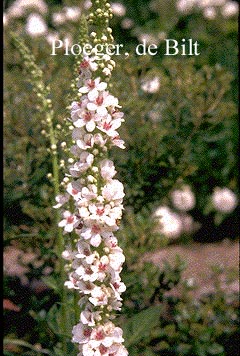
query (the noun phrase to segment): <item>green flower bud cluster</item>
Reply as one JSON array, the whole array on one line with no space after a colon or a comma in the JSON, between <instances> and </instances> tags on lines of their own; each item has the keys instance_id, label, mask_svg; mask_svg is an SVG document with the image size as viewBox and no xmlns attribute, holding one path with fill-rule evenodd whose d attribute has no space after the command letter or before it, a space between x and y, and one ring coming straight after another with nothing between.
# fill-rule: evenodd
<instances>
[{"instance_id":1,"label":"green flower bud cluster","mask_svg":"<svg viewBox=\"0 0 240 356\"><path fill-rule=\"evenodd\" d=\"M57 140L55 134L53 125L53 121L54 113L52 105L52 101L50 97L51 89L49 85L45 85L44 83L42 70L37 66L36 61L34 57L31 53L29 49L19 37L15 33L11 32L12 39L18 50L23 60L24 65L27 70L31 75L29 81L33 88L33 92L35 92L39 101L38 110L43 114L43 118L41 121L43 128L41 132L43 136L47 137L51 143L47 149L47 151L56 157L57 155Z\"/></svg>"},{"instance_id":2,"label":"green flower bud cluster","mask_svg":"<svg viewBox=\"0 0 240 356\"><path fill-rule=\"evenodd\" d=\"M88 25L86 17L83 14L80 19L79 26L79 35L78 42L81 47L84 47L85 44L89 43L88 29ZM69 102L71 102L75 99L78 92L77 82L75 78L71 80L71 86L70 84L71 92L71 98L69 98ZM76 77L78 77L78 73L80 64L83 59L83 55L82 53L76 56L75 55L75 59L74 68L73 69Z\"/></svg>"},{"instance_id":3,"label":"green flower bud cluster","mask_svg":"<svg viewBox=\"0 0 240 356\"><path fill-rule=\"evenodd\" d=\"M101 55L98 60L99 69L97 74L102 77L103 73L107 78L103 79L108 82L112 71L115 66L115 62L111 58L107 50L107 46L113 43L114 39L112 35L112 30L109 25L109 21L111 20L113 16L110 4L107 0L97 0L93 2L90 13L87 18L89 26L91 31L90 34L90 39L92 46L96 48L100 45L103 49Z\"/></svg>"}]
</instances>

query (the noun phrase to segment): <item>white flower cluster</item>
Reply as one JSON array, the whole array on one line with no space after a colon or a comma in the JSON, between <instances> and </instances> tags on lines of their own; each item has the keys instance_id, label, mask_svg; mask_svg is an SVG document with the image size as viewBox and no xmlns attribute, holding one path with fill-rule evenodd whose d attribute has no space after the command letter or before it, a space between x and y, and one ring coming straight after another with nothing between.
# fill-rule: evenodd
<instances>
[{"instance_id":1,"label":"white flower cluster","mask_svg":"<svg viewBox=\"0 0 240 356\"><path fill-rule=\"evenodd\" d=\"M160 78L156 76L154 78L150 79L144 79L141 85L141 87L143 91L148 93L153 94L159 91L160 85L161 85Z\"/></svg>"},{"instance_id":2,"label":"white flower cluster","mask_svg":"<svg viewBox=\"0 0 240 356\"><path fill-rule=\"evenodd\" d=\"M81 8L76 6L70 7L65 6L62 11L57 12L53 13L52 18L52 20L55 25L59 25L63 24L68 21L72 21L74 22L78 21L81 15Z\"/></svg>"},{"instance_id":3,"label":"white flower cluster","mask_svg":"<svg viewBox=\"0 0 240 356\"><path fill-rule=\"evenodd\" d=\"M194 194L192 191L190 186L184 185L179 189L173 190L170 197L174 208L178 210L178 212L175 212L167 206L162 206L158 207L154 213L154 217L158 220L160 224L158 228L161 233L167 237L173 239L178 238L182 233L191 234L195 232L199 227L199 223L195 222L191 215L187 214L187 212L193 209L196 203L196 199Z\"/></svg>"},{"instance_id":4,"label":"white flower cluster","mask_svg":"<svg viewBox=\"0 0 240 356\"><path fill-rule=\"evenodd\" d=\"M200 224L193 219L191 215L190 215L185 212L181 212L177 213L175 212L167 206L159 206L155 211L153 215L157 222L159 223L157 227L157 231L164 235L166 237L172 240L179 238L183 234L190 235L194 233L200 228Z\"/></svg>"},{"instance_id":5,"label":"white flower cluster","mask_svg":"<svg viewBox=\"0 0 240 356\"><path fill-rule=\"evenodd\" d=\"M181 211L188 211L194 208L196 201L194 193L192 191L190 186L186 185L185 185L180 189L178 189L174 190L171 194L172 204L173 202L174 207Z\"/></svg>"},{"instance_id":6,"label":"white flower cluster","mask_svg":"<svg viewBox=\"0 0 240 356\"><path fill-rule=\"evenodd\" d=\"M45 1L43 0L15 0L7 10L7 16L10 18L17 18L25 15L29 9L32 9L37 10L42 14L46 14L48 11L48 7Z\"/></svg>"},{"instance_id":7,"label":"white flower cluster","mask_svg":"<svg viewBox=\"0 0 240 356\"><path fill-rule=\"evenodd\" d=\"M238 15L239 7L238 2L226 0L178 0L176 4L176 6L179 12L185 13L189 13L193 11L193 10L197 8L202 9L204 17L208 19L213 19L216 17L217 13L217 8L219 8L221 13L223 17L227 18L230 17Z\"/></svg>"},{"instance_id":8,"label":"white flower cluster","mask_svg":"<svg viewBox=\"0 0 240 356\"><path fill-rule=\"evenodd\" d=\"M78 237L75 250L64 250L63 257L71 262L72 269L69 274L69 279L65 284L68 288L78 290L80 295L79 304L82 310L79 323L73 327L73 342L78 343L80 352L77 356L127 356L128 352L123 345L122 329L114 325L111 320L114 319L114 311L120 311L122 303L121 293L127 289L119 276L125 259L122 249L118 245L118 241L114 234L119 228L119 222L122 216L124 191L122 183L114 178L116 171L113 162L106 158L106 153L111 146L125 147L117 131L123 121L123 114L119 109L118 100L107 91L107 83L101 82L100 78L94 78L94 73L97 69L98 65L93 58L86 57L80 64L78 87L82 95L79 102L73 102L71 108L71 118L74 128L72 132L72 137L76 144L70 149L76 159L69 169L73 181L67 184L66 194L57 197L57 208L63 205L71 198L74 203L74 211L65 210L59 225L64 228L64 233L75 232Z\"/></svg>"},{"instance_id":9,"label":"white flower cluster","mask_svg":"<svg viewBox=\"0 0 240 356\"><path fill-rule=\"evenodd\" d=\"M45 35L48 31L48 27L45 21L41 15L37 13L32 13L27 17L25 29L27 34L32 37L36 37Z\"/></svg>"},{"instance_id":10,"label":"white flower cluster","mask_svg":"<svg viewBox=\"0 0 240 356\"><path fill-rule=\"evenodd\" d=\"M111 5L112 13L117 16L121 17L125 15L126 13L126 8L122 3L118 2L115 2L111 3Z\"/></svg>"},{"instance_id":11,"label":"white flower cluster","mask_svg":"<svg viewBox=\"0 0 240 356\"><path fill-rule=\"evenodd\" d=\"M237 207L238 201L237 197L234 192L233 192L229 189L226 187L222 188L218 187L216 187L212 195L212 202L215 209L220 212L225 213L231 213Z\"/></svg>"}]
</instances>

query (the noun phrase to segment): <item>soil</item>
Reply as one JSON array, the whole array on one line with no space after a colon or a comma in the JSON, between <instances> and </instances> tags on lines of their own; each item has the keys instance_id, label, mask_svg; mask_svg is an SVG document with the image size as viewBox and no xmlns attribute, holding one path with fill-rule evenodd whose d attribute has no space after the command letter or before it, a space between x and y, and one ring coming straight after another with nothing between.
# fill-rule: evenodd
<instances>
[{"instance_id":1,"label":"soil","mask_svg":"<svg viewBox=\"0 0 240 356\"><path fill-rule=\"evenodd\" d=\"M237 241L224 240L224 241L212 243L201 243L195 242L188 245L171 245L154 253L147 253L144 258L144 260L150 261L162 268L165 259L169 263L173 265L177 255L179 255L181 259L187 263L187 267L181 276L189 281L197 286L193 293L196 297L214 292L214 283L212 270L212 266L218 266L223 272L220 279L222 288L227 289L231 292L239 293L239 283L237 279L229 285L226 282L226 270L232 270L236 271L236 276L239 266L239 242ZM177 288L172 292L177 294Z\"/></svg>"}]
</instances>

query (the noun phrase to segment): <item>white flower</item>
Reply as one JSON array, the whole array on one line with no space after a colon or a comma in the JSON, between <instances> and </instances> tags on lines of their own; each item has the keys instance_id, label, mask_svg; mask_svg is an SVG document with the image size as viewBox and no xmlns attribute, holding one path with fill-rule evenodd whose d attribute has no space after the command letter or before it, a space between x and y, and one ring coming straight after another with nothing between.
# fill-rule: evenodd
<instances>
[{"instance_id":1,"label":"white flower","mask_svg":"<svg viewBox=\"0 0 240 356\"><path fill-rule=\"evenodd\" d=\"M75 254L77 259L84 259L87 264L92 264L95 258L95 254L92 254L90 248L89 244L83 241L78 241L77 246L78 252L79 253Z\"/></svg>"},{"instance_id":2,"label":"white flower","mask_svg":"<svg viewBox=\"0 0 240 356\"><path fill-rule=\"evenodd\" d=\"M90 339L90 335L91 337L92 330L90 327L83 325L79 323L73 327L73 332L72 330L73 335L73 339L72 337L73 342L82 343L87 343Z\"/></svg>"},{"instance_id":3,"label":"white flower","mask_svg":"<svg viewBox=\"0 0 240 356\"><path fill-rule=\"evenodd\" d=\"M114 179L105 185L102 190L102 196L103 196L105 200L109 201L120 200L124 197L123 184L117 180Z\"/></svg>"},{"instance_id":4,"label":"white flower","mask_svg":"<svg viewBox=\"0 0 240 356\"><path fill-rule=\"evenodd\" d=\"M114 251L114 253L110 253L109 256L109 263L112 268L116 271L119 271L122 265L125 261L125 258L124 254L120 251Z\"/></svg>"},{"instance_id":5,"label":"white flower","mask_svg":"<svg viewBox=\"0 0 240 356\"><path fill-rule=\"evenodd\" d=\"M213 7L206 7L203 11L203 13L204 17L211 20L215 18L217 13L216 12L215 8Z\"/></svg>"},{"instance_id":6,"label":"white flower","mask_svg":"<svg viewBox=\"0 0 240 356\"><path fill-rule=\"evenodd\" d=\"M72 214L72 213L68 211L64 211L63 215L64 219L59 222L59 227L64 227L64 231L67 232L72 232L75 226L76 227L79 223L79 221L76 216Z\"/></svg>"},{"instance_id":7,"label":"white flower","mask_svg":"<svg viewBox=\"0 0 240 356\"><path fill-rule=\"evenodd\" d=\"M121 27L124 29L130 29L134 26L134 22L133 20L129 18L124 18L126 19L123 19L121 23Z\"/></svg>"},{"instance_id":8,"label":"white flower","mask_svg":"<svg viewBox=\"0 0 240 356\"><path fill-rule=\"evenodd\" d=\"M111 3L111 8L114 15L121 17L125 15L126 13L126 8L122 3L118 2L113 2L115 3Z\"/></svg>"},{"instance_id":9,"label":"white flower","mask_svg":"<svg viewBox=\"0 0 240 356\"><path fill-rule=\"evenodd\" d=\"M24 15L27 9L31 9L38 10L40 13L45 14L47 13L48 9L48 7L44 0L15 0L12 4L8 9L7 12L10 18L15 17L20 17Z\"/></svg>"},{"instance_id":10,"label":"white flower","mask_svg":"<svg viewBox=\"0 0 240 356\"><path fill-rule=\"evenodd\" d=\"M67 189L66 189L69 194L75 199L73 200L79 200L81 197L81 187L82 187L80 183L78 181L74 181L76 182L70 183L67 185Z\"/></svg>"},{"instance_id":11,"label":"white flower","mask_svg":"<svg viewBox=\"0 0 240 356\"><path fill-rule=\"evenodd\" d=\"M6 26L8 25L9 18L6 12L5 14L4 12L3 17L3 25Z\"/></svg>"},{"instance_id":12,"label":"white flower","mask_svg":"<svg viewBox=\"0 0 240 356\"><path fill-rule=\"evenodd\" d=\"M106 119L103 120L98 123L97 128L103 132L104 132L109 136L113 138L119 137L119 135L117 131L115 130L118 129L121 125L121 123L125 120L121 119L116 119L112 120L111 116L109 114Z\"/></svg>"},{"instance_id":13,"label":"white flower","mask_svg":"<svg viewBox=\"0 0 240 356\"><path fill-rule=\"evenodd\" d=\"M86 265L86 266L82 264L75 271L79 278L83 280L85 282L93 282L97 280L98 278L98 276L97 267L92 265Z\"/></svg>"},{"instance_id":14,"label":"white flower","mask_svg":"<svg viewBox=\"0 0 240 356\"><path fill-rule=\"evenodd\" d=\"M86 240L88 240L89 239L92 246L98 247L100 244L102 240L101 235L101 228L96 224L91 225L93 226L83 228L81 234L82 237Z\"/></svg>"},{"instance_id":15,"label":"white flower","mask_svg":"<svg viewBox=\"0 0 240 356\"><path fill-rule=\"evenodd\" d=\"M212 197L212 201L215 209L220 212L225 213L230 213L236 208L238 201L238 200L234 192L227 188L222 188L216 187L214 190Z\"/></svg>"},{"instance_id":16,"label":"white flower","mask_svg":"<svg viewBox=\"0 0 240 356\"><path fill-rule=\"evenodd\" d=\"M143 82L141 86L142 90L145 92L150 93L154 93L158 92L158 91L160 87L160 81L159 77L154 77L153 79L145 80Z\"/></svg>"},{"instance_id":17,"label":"white flower","mask_svg":"<svg viewBox=\"0 0 240 356\"><path fill-rule=\"evenodd\" d=\"M98 320L101 313L102 312L93 312L89 310L83 310L80 315L80 319L83 324L87 324L89 326L95 326L96 324L95 320L96 321Z\"/></svg>"},{"instance_id":18,"label":"white flower","mask_svg":"<svg viewBox=\"0 0 240 356\"><path fill-rule=\"evenodd\" d=\"M224 18L225 16L226 18L234 16L238 14L239 8L239 4L237 2L229 1L221 8L221 12Z\"/></svg>"},{"instance_id":19,"label":"white flower","mask_svg":"<svg viewBox=\"0 0 240 356\"><path fill-rule=\"evenodd\" d=\"M28 16L26 25L25 29L28 34L33 37L35 37L43 35L47 33L48 29L48 28L42 16L37 13L33 13Z\"/></svg>"},{"instance_id":20,"label":"white flower","mask_svg":"<svg viewBox=\"0 0 240 356\"><path fill-rule=\"evenodd\" d=\"M164 235L167 237L172 238L176 238L180 236L182 231L182 225L180 217L175 213L171 211L168 207L162 206L163 207L159 207L155 212L153 217L158 218L159 224L159 231Z\"/></svg>"},{"instance_id":21,"label":"white flower","mask_svg":"<svg viewBox=\"0 0 240 356\"><path fill-rule=\"evenodd\" d=\"M117 295L117 299L120 300L121 300L120 295L122 293L126 290L126 286L123 282L119 281L114 281L112 285L110 282L110 285L113 289L114 291Z\"/></svg>"},{"instance_id":22,"label":"white flower","mask_svg":"<svg viewBox=\"0 0 240 356\"><path fill-rule=\"evenodd\" d=\"M108 293L106 293L106 289L104 287L104 289L100 287L96 287L92 290L91 294L91 298L90 296L89 300L94 306L107 305L108 303Z\"/></svg>"},{"instance_id":23,"label":"white flower","mask_svg":"<svg viewBox=\"0 0 240 356\"><path fill-rule=\"evenodd\" d=\"M138 35L138 39L140 43L142 43L146 42L147 45L149 45L153 44L158 45L159 43L159 38L158 38L152 34L142 33Z\"/></svg>"},{"instance_id":24,"label":"white flower","mask_svg":"<svg viewBox=\"0 0 240 356\"><path fill-rule=\"evenodd\" d=\"M100 78L95 79L97 80L87 79L84 86L80 88L79 87L79 92L84 94L88 93L88 99L91 101L95 101L99 94L99 91L102 91L106 89L107 87L107 83L103 82L100 82Z\"/></svg>"},{"instance_id":25,"label":"white flower","mask_svg":"<svg viewBox=\"0 0 240 356\"><path fill-rule=\"evenodd\" d=\"M191 234L195 232L199 229L200 225L198 222L195 222L192 216L185 213L182 213L180 216L180 217L182 224L182 232L186 233L187 234Z\"/></svg>"},{"instance_id":26,"label":"white flower","mask_svg":"<svg viewBox=\"0 0 240 356\"><path fill-rule=\"evenodd\" d=\"M89 9L91 8L92 4L91 0L85 0L83 4L84 9L88 10Z\"/></svg>"},{"instance_id":27,"label":"white flower","mask_svg":"<svg viewBox=\"0 0 240 356\"><path fill-rule=\"evenodd\" d=\"M65 250L62 252L62 257L66 260L67 260L71 261L74 257L76 253L76 251L73 251L69 248Z\"/></svg>"},{"instance_id":28,"label":"white flower","mask_svg":"<svg viewBox=\"0 0 240 356\"><path fill-rule=\"evenodd\" d=\"M79 7L75 6L71 7L64 7L63 9L65 13L65 16L66 20L74 21L74 22L78 20L80 18L81 14L81 9Z\"/></svg>"},{"instance_id":29,"label":"white flower","mask_svg":"<svg viewBox=\"0 0 240 356\"><path fill-rule=\"evenodd\" d=\"M55 12L54 14L53 12L52 19L53 23L56 25L60 25L66 22L67 18L66 20L66 14L63 12Z\"/></svg>"},{"instance_id":30,"label":"white flower","mask_svg":"<svg viewBox=\"0 0 240 356\"><path fill-rule=\"evenodd\" d=\"M188 186L183 186L182 189L174 190L171 194L172 204L173 202L174 207L181 211L188 211L194 208L196 202L194 193L192 192L190 187Z\"/></svg>"},{"instance_id":31,"label":"white flower","mask_svg":"<svg viewBox=\"0 0 240 356\"><path fill-rule=\"evenodd\" d=\"M128 356L128 352L124 346L119 344L114 344L109 348L109 352L110 356L112 354L115 356Z\"/></svg>"},{"instance_id":32,"label":"white flower","mask_svg":"<svg viewBox=\"0 0 240 356\"><path fill-rule=\"evenodd\" d=\"M98 67L98 65L94 60L94 58L89 58L91 57L86 56L82 62L80 64L80 71L82 72L90 70L91 71L96 71ZM81 76L81 73L80 74Z\"/></svg>"},{"instance_id":33,"label":"white flower","mask_svg":"<svg viewBox=\"0 0 240 356\"><path fill-rule=\"evenodd\" d=\"M93 155L85 151L80 154L80 160L70 167L70 174L75 177L81 176L79 174L87 170L92 164L94 160L94 156Z\"/></svg>"},{"instance_id":34,"label":"white flower","mask_svg":"<svg viewBox=\"0 0 240 356\"><path fill-rule=\"evenodd\" d=\"M176 5L178 11L184 13L188 13L192 10L193 10L195 3L196 5L196 0L179 0Z\"/></svg>"},{"instance_id":35,"label":"white flower","mask_svg":"<svg viewBox=\"0 0 240 356\"><path fill-rule=\"evenodd\" d=\"M96 111L96 112L98 115L103 117L107 115L108 113L107 108L111 106L114 107L118 106L118 99L111 95L107 92L104 91L104 92L98 94L98 96L93 96L92 101L87 104L87 109L90 111Z\"/></svg>"},{"instance_id":36,"label":"white flower","mask_svg":"<svg viewBox=\"0 0 240 356\"><path fill-rule=\"evenodd\" d=\"M100 162L100 170L102 178L108 181L109 180L111 180L115 175L117 173L115 169L114 164L111 160L107 159L105 159Z\"/></svg>"},{"instance_id":37,"label":"white flower","mask_svg":"<svg viewBox=\"0 0 240 356\"><path fill-rule=\"evenodd\" d=\"M122 149L123 149L127 148L125 146L125 142L119 138L121 137L119 136L114 136L116 137L111 137L111 139L112 145L116 146Z\"/></svg>"},{"instance_id":38,"label":"white flower","mask_svg":"<svg viewBox=\"0 0 240 356\"><path fill-rule=\"evenodd\" d=\"M46 36L46 40L51 46L53 42L57 40L59 40L59 34L56 32L49 32Z\"/></svg>"},{"instance_id":39,"label":"white flower","mask_svg":"<svg viewBox=\"0 0 240 356\"><path fill-rule=\"evenodd\" d=\"M65 204L69 199L69 195L68 194L65 194L61 195L57 195L55 198L55 199L58 204L54 205L53 208L58 208Z\"/></svg>"}]
</instances>

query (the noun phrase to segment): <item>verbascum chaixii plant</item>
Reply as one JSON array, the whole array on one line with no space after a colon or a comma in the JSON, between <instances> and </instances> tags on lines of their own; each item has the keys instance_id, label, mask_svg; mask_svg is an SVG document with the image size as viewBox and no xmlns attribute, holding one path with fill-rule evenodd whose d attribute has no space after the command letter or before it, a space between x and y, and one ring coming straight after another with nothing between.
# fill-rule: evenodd
<instances>
[{"instance_id":1,"label":"verbascum chaixii plant","mask_svg":"<svg viewBox=\"0 0 240 356\"><path fill-rule=\"evenodd\" d=\"M121 309L122 301L121 294L126 288L121 279L120 274L125 258L122 250L118 245L118 240L114 233L119 229L120 220L122 216L124 191L122 183L115 178L116 172L113 161L108 158L108 151L114 146L125 148L117 130L125 119L117 98L109 93L108 84L115 63L107 53L96 53L93 48L92 54L88 56L82 56L79 63L77 83L78 93L76 100L72 102L70 115L73 145L70 149L72 156L72 163L67 174L68 180L65 193L56 197L57 203L55 207L59 208L66 204L69 208L62 211L62 219L58 225L64 229L64 234L72 234L68 245L63 253L63 257L68 261L69 279L64 283L68 288L77 290L79 294L79 304L81 309L79 321L73 328L71 340L79 345L79 356L104 355L119 356L129 355L123 344L122 329L114 325L115 312ZM108 25L108 21L111 16L110 4L105 1L96 1L89 16L89 21L96 29L89 34L94 48L99 43L103 48L112 40L111 29Z\"/></svg>"},{"instance_id":2,"label":"verbascum chaixii plant","mask_svg":"<svg viewBox=\"0 0 240 356\"><path fill-rule=\"evenodd\" d=\"M112 31L109 25L109 20L112 16L110 4L104 0L93 2L87 20L83 15L80 24L80 45L91 45L92 51L86 55L80 52L73 69L77 74L69 88L70 97L74 97L70 107L70 116L62 133L69 131L71 136L69 143L69 132L62 144L57 137L53 118L57 117L52 105L50 87L44 84L43 73L35 63L35 59L19 37L12 34L15 43L31 76L31 82L40 102L44 116L44 131L50 142L49 150L52 154L52 173L48 175L52 180L57 203L54 207L58 224L56 255L61 259L60 270L62 284L60 296L61 297L60 334L62 338L61 348L64 353L68 352L67 339L68 330L67 301L67 289L73 289L74 297L74 316L77 323L72 329L72 342L78 344L79 355L101 355L122 356L129 355L123 343L122 329L113 324L116 312L121 310L122 300L121 295L126 288L120 276L125 257L115 234L119 227L123 209L124 188L121 182L115 178L116 172L113 161L108 158L108 151L114 146L124 149L124 142L117 131L124 121L118 100L108 90L112 71L116 65L106 49L108 45L113 43ZM68 161L70 165L67 169L57 151L58 146L69 152ZM65 167L65 176L61 183L60 172ZM66 270L69 276L66 282ZM90 34L87 27L91 27Z\"/></svg>"}]
</instances>

